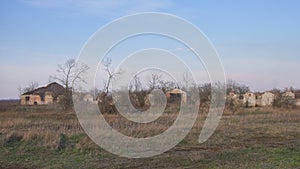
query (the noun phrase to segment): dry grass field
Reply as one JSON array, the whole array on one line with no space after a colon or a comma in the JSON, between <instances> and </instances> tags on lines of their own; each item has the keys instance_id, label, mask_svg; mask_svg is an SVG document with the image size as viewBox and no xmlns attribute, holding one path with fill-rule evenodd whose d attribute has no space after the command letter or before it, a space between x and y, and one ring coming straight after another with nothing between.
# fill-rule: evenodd
<instances>
[{"instance_id":1,"label":"dry grass field","mask_svg":"<svg viewBox=\"0 0 300 169\"><path fill-rule=\"evenodd\" d=\"M200 112L197 120L193 128L185 139L174 148L160 155L151 158L139 159L130 159L117 156L110 153L100 148L87 137L76 118L76 114L72 111L65 111L43 107L21 107L13 103L1 103L0 122L0 168L6 168L10 169L15 168L300 168L300 109L294 109L252 108L244 109L235 114L228 112L223 116L215 133L203 144L197 143L200 131L206 116L204 112ZM121 132L136 137L145 137L157 134L168 128L176 117L176 113L169 112L165 114L155 122L146 126L136 126L132 123L126 121L115 114L105 115L106 120L116 129Z\"/></svg>"}]
</instances>

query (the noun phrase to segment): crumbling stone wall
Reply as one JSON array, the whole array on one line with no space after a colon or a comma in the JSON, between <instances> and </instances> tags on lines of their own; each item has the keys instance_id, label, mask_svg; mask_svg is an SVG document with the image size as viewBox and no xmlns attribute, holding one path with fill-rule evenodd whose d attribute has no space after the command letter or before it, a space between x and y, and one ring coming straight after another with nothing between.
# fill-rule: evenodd
<instances>
[{"instance_id":1,"label":"crumbling stone wall","mask_svg":"<svg viewBox=\"0 0 300 169\"><path fill-rule=\"evenodd\" d=\"M39 105L52 104L54 103L54 99L51 92L46 92L44 97L43 99L40 95L36 94L21 95L20 100L20 104L23 105Z\"/></svg>"},{"instance_id":2,"label":"crumbling stone wall","mask_svg":"<svg viewBox=\"0 0 300 169\"><path fill-rule=\"evenodd\" d=\"M256 105L259 106L270 106L274 103L275 95L273 93L269 92L264 92L266 93L256 95Z\"/></svg>"},{"instance_id":3,"label":"crumbling stone wall","mask_svg":"<svg viewBox=\"0 0 300 169\"><path fill-rule=\"evenodd\" d=\"M21 105L35 105L42 104L41 97L38 95L22 95L21 98Z\"/></svg>"},{"instance_id":4,"label":"crumbling stone wall","mask_svg":"<svg viewBox=\"0 0 300 169\"><path fill-rule=\"evenodd\" d=\"M51 93L49 92L47 92L45 93L44 104L53 104L53 97Z\"/></svg>"},{"instance_id":5,"label":"crumbling stone wall","mask_svg":"<svg viewBox=\"0 0 300 169\"><path fill-rule=\"evenodd\" d=\"M255 107L256 105L256 97L254 93L253 93L248 92L243 95L244 96L243 100L243 104L247 107Z\"/></svg>"}]
</instances>

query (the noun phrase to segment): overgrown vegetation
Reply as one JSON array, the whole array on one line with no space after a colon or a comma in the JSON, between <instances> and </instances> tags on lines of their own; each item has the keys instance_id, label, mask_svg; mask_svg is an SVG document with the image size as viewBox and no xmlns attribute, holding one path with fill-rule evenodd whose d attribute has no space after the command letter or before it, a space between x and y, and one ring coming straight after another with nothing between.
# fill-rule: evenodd
<instances>
[{"instance_id":1,"label":"overgrown vegetation","mask_svg":"<svg viewBox=\"0 0 300 169\"><path fill-rule=\"evenodd\" d=\"M300 110L296 109L264 108L251 108L243 109L234 114L230 113L223 117L217 129L211 138L202 145L197 142L201 128L206 117L207 109L202 107L196 122L193 128L187 137L177 146L164 154L150 158L144 159L129 159L116 156L102 149L92 142L82 129L78 122L74 112L62 110L58 111L51 110L19 112L12 109L0 112L0 168L296 168L300 166L300 122ZM105 118L111 125L115 129L127 135L138 137L146 137L155 135L160 133L167 129L173 122L177 115L176 111L171 107L167 107L168 112L154 122L146 125L140 125L130 122L116 114L105 114ZM15 110L20 108L16 105Z\"/></svg>"}]
</instances>

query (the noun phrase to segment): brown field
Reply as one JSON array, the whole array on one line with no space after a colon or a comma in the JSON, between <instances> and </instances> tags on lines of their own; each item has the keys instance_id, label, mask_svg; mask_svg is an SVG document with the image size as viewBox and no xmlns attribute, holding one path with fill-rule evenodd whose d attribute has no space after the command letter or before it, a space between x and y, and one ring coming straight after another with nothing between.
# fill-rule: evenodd
<instances>
[{"instance_id":1,"label":"brown field","mask_svg":"<svg viewBox=\"0 0 300 169\"><path fill-rule=\"evenodd\" d=\"M0 168L300 168L300 110L296 109L252 108L240 110L237 114L226 111L215 133L203 144L198 143L198 137L205 118L205 113L200 112L197 120L193 128L185 139L174 148L160 155L154 157L142 159L130 159L114 155L100 148L87 137L77 120L76 115L73 111L65 111L55 108L47 106L29 107L24 107L20 106L16 103L6 103L0 102ZM169 112L161 117L157 122L143 126L136 126L132 123L126 121L115 114L105 115L105 117L112 125L116 129L122 133L136 137L145 137L158 134L168 128L176 117L176 113Z\"/></svg>"}]
</instances>

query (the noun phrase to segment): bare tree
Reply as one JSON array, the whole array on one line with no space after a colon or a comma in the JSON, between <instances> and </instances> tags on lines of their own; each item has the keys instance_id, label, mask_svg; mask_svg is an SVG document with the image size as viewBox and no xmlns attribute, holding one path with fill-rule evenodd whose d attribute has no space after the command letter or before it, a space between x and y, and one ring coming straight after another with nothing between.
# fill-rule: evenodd
<instances>
[{"instance_id":1,"label":"bare tree","mask_svg":"<svg viewBox=\"0 0 300 169\"><path fill-rule=\"evenodd\" d=\"M238 83L230 79L228 79L227 82L227 93L233 92L237 94L245 94L246 92L250 92L250 88L249 87Z\"/></svg>"},{"instance_id":2,"label":"bare tree","mask_svg":"<svg viewBox=\"0 0 300 169\"><path fill-rule=\"evenodd\" d=\"M23 93L24 93L35 90L39 85L37 81L32 81L32 83L31 81L27 87L23 88L20 86L18 87L18 91L20 95Z\"/></svg>"},{"instance_id":3,"label":"bare tree","mask_svg":"<svg viewBox=\"0 0 300 169\"><path fill-rule=\"evenodd\" d=\"M135 74L132 80L132 83L130 83L130 88L129 86L130 90L131 91L137 92L142 90L142 86L141 79L136 75Z\"/></svg>"},{"instance_id":4,"label":"bare tree","mask_svg":"<svg viewBox=\"0 0 300 169\"><path fill-rule=\"evenodd\" d=\"M188 71L186 71L185 73L184 71L182 78L183 78L182 87L184 90L188 90L191 85L192 80L193 81L192 77L190 77L190 75Z\"/></svg>"},{"instance_id":5,"label":"bare tree","mask_svg":"<svg viewBox=\"0 0 300 169\"><path fill-rule=\"evenodd\" d=\"M59 64L57 70L57 74L49 77L49 81L56 81L63 85L64 85L65 89L65 94L64 92L63 98L60 99L61 104L67 109L71 107L72 103L72 93L74 90L76 85L80 82L85 82L83 78L83 75L89 68L86 64L76 65L76 63L75 59L68 59L63 65Z\"/></svg>"},{"instance_id":6,"label":"bare tree","mask_svg":"<svg viewBox=\"0 0 300 169\"><path fill-rule=\"evenodd\" d=\"M108 80L104 81L104 88L97 96L97 100L98 100L100 105L99 108L101 112L110 113L116 113L117 111L114 105L113 104L112 95L109 95L109 88L111 84L112 81L122 73L122 71L116 71L112 66L112 60L109 58L107 58L103 60L101 64L104 66L104 70L107 74L107 79Z\"/></svg>"},{"instance_id":7,"label":"bare tree","mask_svg":"<svg viewBox=\"0 0 300 169\"><path fill-rule=\"evenodd\" d=\"M57 81L63 85L64 85L67 90L73 90L73 87L79 82L85 82L82 76L89 68L86 64L82 64L78 66L77 67L75 59L68 59L63 65L59 64L57 70L58 75L50 76L49 79L51 81Z\"/></svg>"},{"instance_id":8,"label":"bare tree","mask_svg":"<svg viewBox=\"0 0 300 169\"><path fill-rule=\"evenodd\" d=\"M152 73L149 81L148 82L148 86L150 90L152 90L156 88L160 88L159 87L162 82L162 76L160 72L156 71L157 72Z\"/></svg>"},{"instance_id":9,"label":"bare tree","mask_svg":"<svg viewBox=\"0 0 300 169\"><path fill-rule=\"evenodd\" d=\"M165 92L169 91L170 90L175 88L179 88L178 84L172 81L164 81L162 80L160 84L161 85L161 89Z\"/></svg>"},{"instance_id":10,"label":"bare tree","mask_svg":"<svg viewBox=\"0 0 300 169\"><path fill-rule=\"evenodd\" d=\"M120 75L122 73L121 69L120 71L116 71L113 69L111 63L112 65L112 60L110 58L106 58L102 63L104 67L104 70L107 72L108 78L106 82L105 84L104 82L104 91L106 96L109 92L109 88L111 83L113 79Z\"/></svg>"}]
</instances>

